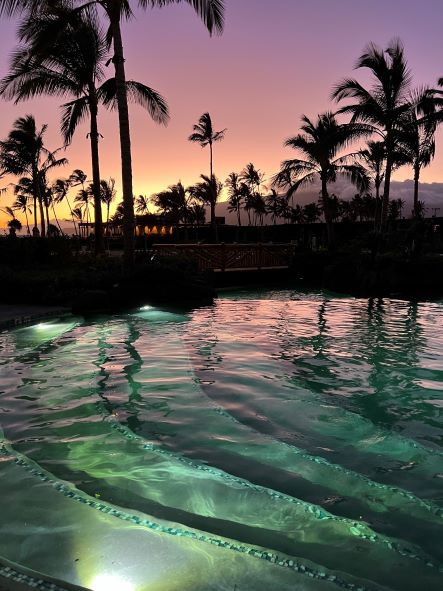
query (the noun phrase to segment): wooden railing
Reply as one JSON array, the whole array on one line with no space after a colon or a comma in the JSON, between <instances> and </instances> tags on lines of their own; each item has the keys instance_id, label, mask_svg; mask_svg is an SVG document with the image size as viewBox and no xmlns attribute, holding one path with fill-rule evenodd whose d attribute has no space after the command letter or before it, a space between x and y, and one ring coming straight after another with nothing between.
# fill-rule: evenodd
<instances>
[{"instance_id":1,"label":"wooden railing","mask_svg":"<svg viewBox=\"0 0 443 591\"><path fill-rule=\"evenodd\" d=\"M153 245L154 252L162 256L176 257L191 260L197 263L199 270L212 270L216 271L275 268L285 268L289 266L294 254L294 244L284 244L258 243L256 244L157 244Z\"/></svg>"}]
</instances>

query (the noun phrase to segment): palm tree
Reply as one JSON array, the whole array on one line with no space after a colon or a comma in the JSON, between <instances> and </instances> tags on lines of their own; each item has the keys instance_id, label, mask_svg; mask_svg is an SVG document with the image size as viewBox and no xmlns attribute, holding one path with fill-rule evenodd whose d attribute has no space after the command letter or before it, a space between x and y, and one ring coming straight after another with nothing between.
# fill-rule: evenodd
<instances>
[{"instance_id":1,"label":"palm tree","mask_svg":"<svg viewBox=\"0 0 443 591\"><path fill-rule=\"evenodd\" d=\"M132 167L128 104L128 93L126 84L125 63L121 30L121 21L131 18L136 0L73 0L68 4L82 7L86 10L95 5L101 7L105 14L109 23L109 28L107 38L113 45L113 61L115 72L116 96L119 118L124 214L124 257L128 265L133 265L134 242L134 206L132 182ZM224 17L224 0L137 0L137 5L143 9L150 7L158 7L185 2L193 7L196 12L204 22L210 33L223 31ZM45 5L51 6L53 2L37 0L0 0L0 14L4 13L10 15L19 14L25 11L34 12L41 9ZM57 33L63 35L63 30Z\"/></svg>"},{"instance_id":2,"label":"palm tree","mask_svg":"<svg viewBox=\"0 0 443 591\"><path fill-rule=\"evenodd\" d=\"M115 179L111 178L110 177L109 181L103 180L103 178L100 182L100 190L101 202L106 205L106 233L109 238L109 231L110 209L111 204L116 196L115 183Z\"/></svg>"},{"instance_id":3,"label":"palm tree","mask_svg":"<svg viewBox=\"0 0 443 591\"><path fill-rule=\"evenodd\" d=\"M99 143L100 135L98 131L98 107L100 103L109 108L115 108L116 90L115 78L111 78L103 82L107 52L107 45L105 35L93 19L77 14L69 20L69 24L64 27L64 37L56 36L51 44L46 43L44 51L36 52L35 48L41 47L43 40L50 36L54 26L63 17L58 13L31 18L21 26L27 31L26 35L27 43L17 49L12 60L10 74L2 81L0 92L8 98L15 98L15 102L45 93L60 96L71 96L75 98L62 106L62 117L61 130L66 143L70 143L79 124L85 117L89 117L90 127L89 135L92 164L92 177L94 196L94 220L95 248L97 255L104 250L100 189ZM163 98L155 91L139 82L126 81L127 89L129 99L145 107L156 122L165 124L168 119L168 108Z\"/></svg>"},{"instance_id":4,"label":"palm tree","mask_svg":"<svg viewBox=\"0 0 443 591\"><path fill-rule=\"evenodd\" d=\"M85 211L85 221L87 225L86 228L87 235L89 238L89 233L90 213L89 208L91 200L91 196L93 199L92 184L87 188L83 188L79 190L74 200L76 204L77 203L81 205L78 206Z\"/></svg>"},{"instance_id":5,"label":"palm tree","mask_svg":"<svg viewBox=\"0 0 443 591\"><path fill-rule=\"evenodd\" d=\"M321 210L318 204L314 202L306 204L303 208L303 216L306 223L311 224L317 222L320 218L321 214Z\"/></svg>"},{"instance_id":6,"label":"palm tree","mask_svg":"<svg viewBox=\"0 0 443 591\"><path fill-rule=\"evenodd\" d=\"M171 222L177 224L181 221L187 222L188 212L188 201L187 194L189 190L184 188L183 184L179 181L176 185L171 185L164 191L158 193L152 196L151 199L155 207L161 210L166 217L168 217Z\"/></svg>"},{"instance_id":7,"label":"palm tree","mask_svg":"<svg viewBox=\"0 0 443 591\"><path fill-rule=\"evenodd\" d=\"M32 213L31 209L29 206L29 200L32 199L32 183L29 185L26 181L30 180L24 177L24 183L18 182L14 187L14 194L16 197L11 209L22 212L25 216L27 229L27 234L30 235L31 233L29 225L28 214Z\"/></svg>"},{"instance_id":8,"label":"palm tree","mask_svg":"<svg viewBox=\"0 0 443 591\"><path fill-rule=\"evenodd\" d=\"M301 130L305 132L285 141L285 145L300 151L306 158L287 160L282 163L280 172L274 177L274 184L287 190L287 200L300 188L319 178L321 182L321 201L327 227L329 247L333 248L335 243L333 227L333 218L329 203L328 184L336 180L337 175L346 176L361 192L368 188L369 181L364 168L353 160L353 154L337 157L338 152L353 141L369 133L367 126L359 124L342 124L338 123L334 114L329 112L319 115L315 123L305 116L301 117L303 123Z\"/></svg>"},{"instance_id":9,"label":"palm tree","mask_svg":"<svg viewBox=\"0 0 443 591\"><path fill-rule=\"evenodd\" d=\"M271 194L266 197L266 206L267 212L271 214L271 219L274 225L276 225L277 218L279 217L280 207L280 201L281 197L273 187L271 190Z\"/></svg>"},{"instance_id":10,"label":"palm tree","mask_svg":"<svg viewBox=\"0 0 443 591\"><path fill-rule=\"evenodd\" d=\"M392 40L385 51L371 42L357 61L356 68L367 68L372 72L374 79L371 89L367 90L356 79L345 79L336 86L332 94L333 98L338 101L349 98L356 99L355 103L342 107L338 112L351 114L353 123L361 122L369 125L383 140L386 151L386 165L381 217L381 228L385 227L387 221L390 191L391 176L395 165L395 153L398 140L398 132L402 120L409 109L407 97L411 76L405 59L403 46L399 40Z\"/></svg>"},{"instance_id":11,"label":"palm tree","mask_svg":"<svg viewBox=\"0 0 443 591\"><path fill-rule=\"evenodd\" d=\"M210 162L209 177L212 178L213 174L213 144L224 139L225 134L227 130L226 129L216 132L213 128L211 117L209 113L204 113L199 119L198 123L193 126L193 132L188 139L189 141L199 143L202 148L203 148L209 145L210 153Z\"/></svg>"},{"instance_id":12,"label":"palm tree","mask_svg":"<svg viewBox=\"0 0 443 591\"><path fill-rule=\"evenodd\" d=\"M211 117L209 113L204 113L199 119L198 123L193 126L193 133L189 136L188 140L199 144L203 148L209 145L210 157L210 162L209 177L211 180L214 176L213 167L213 144L224 139L225 135L226 129L219 131L214 131ZM213 233L216 241L216 230L215 209L211 208L211 224L213 229ZM215 203L216 199L215 197L210 201ZM215 189L215 182L212 186Z\"/></svg>"},{"instance_id":13,"label":"palm tree","mask_svg":"<svg viewBox=\"0 0 443 591\"><path fill-rule=\"evenodd\" d=\"M386 150L384 142L378 141L368 141L366 149L360 152L360 156L364 162L367 170L374 185L375 191L376 208L375 215L375 221L376 227L380 227L381 218L380 195L380 188L384 178L384 166L386 158Z\"/></svg>"},{"instance_id":14,"label":"palm tree","mask_svg":"<svg viewBox=\"0 0 443 591\"><path fill-rule=\"evenodd\" d=\"M73 214L73 210L69 199L68 197L68 193L71 186L69 180L57 179L52 186L52 192L56 203L60 204L66 199L71 215L71 219L73 223L74 229L74 233L78 235L78 231L75 218Z\"/></svg>"},{"instance_id":15,"label":"palm tree","mask_svg":"<svg viewBox=\"0 0 443 591\"><path fill-rule=\"evenodd\" d=\"M422 169L430 165L435 154L435 133L436 127L435 123L431 125L428 118L422 116L422 106L424 101L428 99L429 95L429 89L425 89L416 93L411 98L410 109L402 121L402 125L399 131L399 156L403 157L403 160L412 165L414 176L414 189L413 212L414 217L419 217L419 198L418 200L420 174Z\"/></svg>"},{"instance_id":16,"label":"palm tree","mask_svg":"<svg viewBox=\"0 0 443 591\"><path fill-rule=\"evenodd\" d=\"M139 195L135 200L135 207L136 213L140 215L144 215L148 213L149 211L149 199L147 196L143 195Z\"/></svg>"},{"instance_id":17,"label":"palm tree","mask_svg":"<svg viewBox=\"0 0 443 591\"><path fill-rule=\"evenodd\" d=\"M239 176L236 172L231 172L225 182L225 186L227 187L228 191L228 203L227 210L230 212L235 212L237 215L238 226L241 226L241 211L243 198L243 194Z\"/></svg>"},{"instance_id":18,"label":"palm tree","mask_svg":"<svg viewBox=\"0 0 443 591\"><path fill-rule=\"evenodd\" d=\"M215 206L222 190L223 186L215 176L209 177L205 175L201 175L202 181L192 186L188 187L187 191L191 197L199 202L210 206L211 223L215 218ZM216 225L212 225L213 229L215 232L214 238L216 243L218 240Z\"/></svg>"},{"instance_id":19,"label":"palm tree","mask_svg":"<svg viewBox=\"0 0 443 591\"><path fill-rule=\"evenodd\" d=\"M31 182L34 204L34 226L33 233L37 233L37 202L40 212L41 236L45 237L46 227L44 214L45 198L45 191L47 187L47 173L50 169L65 165L68 161L64 158L56 159L57 150L53 152L44 147L43 136L48 126L44 125L38 130L33 115L27 115L16 120L11 131L6 139L0 142L0 168L5 172L17 176L27 175Z\"/></svg>"},{"instance_id":20,"label":"palm tree","mask_svg":"<svg viewBox=\"0 0 443 591\"><path fill-rule=\"evenodd\" d=\"M251 211L255 211L255 206L257 202L256 196L260 193L260 187L264 178L264 174L258 169L256 169L253 163L248 163L240 174L240 179L243 183L244 201L245 203L244 208L247 212L248 216L248 225L251 225Z\"/></svg>"}]
</instances>

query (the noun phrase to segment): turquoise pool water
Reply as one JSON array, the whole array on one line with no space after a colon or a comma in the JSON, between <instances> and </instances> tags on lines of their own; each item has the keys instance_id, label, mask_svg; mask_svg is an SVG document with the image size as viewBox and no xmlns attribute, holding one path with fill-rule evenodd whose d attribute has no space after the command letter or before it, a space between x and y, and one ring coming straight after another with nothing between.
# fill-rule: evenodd
<instances>
[{"instance_id":1,"label":"turquoise pool water","mask_svg":"<svg viewBox=\"0 0 443 591\"><path fill-rule=\"evenodd\" d=\"M443 589L443 460L441 411L443 404L443 302L367 301L298 291L227 292L213 305L185 315L150 307L112 318L57 320L0 334L0 499L0 556L26 567L99 591L383 590L414 591Z\"/></svg>"}]
</instances>

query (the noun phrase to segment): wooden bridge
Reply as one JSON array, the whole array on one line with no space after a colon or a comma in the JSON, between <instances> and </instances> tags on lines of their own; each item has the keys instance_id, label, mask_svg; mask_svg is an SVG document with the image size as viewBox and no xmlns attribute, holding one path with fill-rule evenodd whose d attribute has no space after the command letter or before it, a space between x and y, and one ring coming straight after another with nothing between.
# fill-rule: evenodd
<instances>
[{"instance_id":1,"label":"wooden bridge","mask_svg":"<svg viewBox=\"0 0 443 591\"><path fill-rule=\"evenodd\" d=\"M154 252L161 256L180 258L195 261L200 271L211 270L219 272L241 270L280 269L289 268L296 248L293 244L274 244L270 243L242 244L223 244L157 244L153 245Z\"/></svg>"}]
</instances>

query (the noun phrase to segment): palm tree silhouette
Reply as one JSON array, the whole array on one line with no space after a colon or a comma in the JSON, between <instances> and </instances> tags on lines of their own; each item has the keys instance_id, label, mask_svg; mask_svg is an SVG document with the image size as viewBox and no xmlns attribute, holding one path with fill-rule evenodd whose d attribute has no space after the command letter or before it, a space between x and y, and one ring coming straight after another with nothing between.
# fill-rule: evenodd
<instances>
[{"instance_id":1,"label":"palm tree silhouette","mask_svg":"<svg viewBox=\"0 0 443 591\"><path fill-rule=\"evenodd\" d=\"M211 117L209 113L204 113L199 119L198 123L193 126L193 133L188 138L189 141L197 143L203 148L209 145L210 159L209 179L214 179L213 164L213 144L224 139L227 130L214 131ZM209 202L214 203L214 208L211 207L211 224L215 241L217 241L217 235L215 215L215 203L217 199L215 195ZM210 184L211 187L215 189L216 184L215 182Z\"/></svg>"},{"instance_id":2,"label":"palm tree silhouette","mask_svg":"<svg viewBox=\"0 0 443 591\"><path fill-rule=\"evenodd\" d=\"M435 134L436 126L432 117L423 117L422 108L424 101L428 101L429 93L429 89L422 89L414 94L411 98L410 108L408 112L402 120L399 132L399 155L402 160L412 165L414 176L414 190L413 211L414 217L419 217L419 182L421 170L431 164L435 154Z\"/></svg>"},{"instance_id":3,"label":"palm tree silhouette","mask_svg":"<svg viewBox=\"0 0 443 591\"><path fill-rule=\"evenodd\" d=\"M201 175L202 181L192 186L188 187L188 192L191 197L199 202L210 206L211 223L214 219L214 224L211 224L213 229L215 242L218 242L217 229L215 222L215 209L217 201L223 187L223 186L215 176L209 177L205 175Z\"/></svg>"},{"instance_id":4,"label":"palm tree silhouette","mask_svg":"<svg viewBox=\"0 0 443 591\"><path fill-rule=\"evenodd\" d=\"M27 229L27 234L30 235L31 233L29 225L28 214L32 213L31 209L29 206L29 200L32 199L32 183L27 183L29 179L25 178L19 180L19 181L14 187L14 194L16 197L11 209L22 212L25 216ZM25 181L22 184L21 180Z\"/></svg>"},{"instance_id":5,"label":"palm tree silhouette","mask_svg":"<svg viewBox=\"0 0 443 591\"><path fill-rule=\"evenodd\" d=\"M392 40L386 50L381 49L373 43L369 44L357 61L355 68L367 68L372 72L374 79L371 89L367 90L355 79L346 79L340 82L333 90L332 97L338 101L349 98L356 99L355 103L340 108L339 113L348 113L352 115L352 123L361 122L369 125L375 133L382 137L386 151L386 164L380 228L385 227L387 221L390 191L391 176L395 165L395 155L398 139L398 132L402 120L410 108L407 97L411 76L404 55L403 44L398 40Z\"/></svg>"},{"instance_id":6,"label":"palm tree silhouette","mask_svg":"<svg viewBox=\"0 0 443 591\"><path fill-rule=\"evenodd\" d=\"M271 219L274 225L276 225L277 218L280 217L280 201L281 197L273 187L270 194L266 198L266 208L267 212L271 215Z\"/></svg>"},{"instance_id":7,"label":"palm tree silhouette","mask_svg":"<svg viewBox=\"0 0 443 591\"><path fill-rule=\"evenodd\" d=\"M73 210L69 199L68 194L71 185L69 181L64 179L57 179L52 186L52 192L56 203L62 203L66 199L70 213L71 213L71 219L73 223L74 229L74 233L78 235L78 231L75 218L73 214Z\"/></svg>"},{"instance_id":8,"label":"palm tree silhouette","mask_svg":"<svg viewBox=\"0 0 443 591\"><path fill-rule=\"evenodd\" d=\"M203 148L209 145L210 153L210 166L209 177L212 178L213 174L213 144L224 139L226 129L216 132L213 129L212 121L209 113L204 113L199 119L198 123L193 126L193 132L188 139L189 141L199 143L202 148Z\"/></svg>"},{"instance_id":9,"label":"palm tree silhouette","mask_svg":"<svg viewBox=\"0 0 443 591\"><path fill-rule=\"evenodd\" d=\"M369 181L364 168L353 160L352 154L337 157L338 152L353 141L372 132L367 126L360 124L342 124L338 123L334 114L329 112L319 115L316 122L312 122L308 117L303 116L301 130L305 132L285 141L285 145L300 151L306 158L287 160L282 163L280 172L273 178L273 185L287 189L287 200L301 187L313 182L316 178L320 178L321 184L321 201L327 227L329 248L333 248L335 244L333 225L333 217L329 202L328 184L336 180L337 175L345 176L361 191L367 190Z\"/></svg>"},{"instance_id":10,"label":"palm tree silhouette","mask_svg":"<svg viewBox=\"0 0 443 591\"><path fill-rule=\"evenodd\" d=\"M182 221L186 222L188 217L188 199L187 194L189 190L184 188L183 184L179 181L176 185L171 185L165 190L158 193L152 196L152 201L155 206L162 211L165 216L168 217L171 223L178 223Z\"/></svg>"},{"instance_id":11,"label":"palm tree silhouette","mask_svg":"<svg viewBox=\"0 0 443 591\"><path fill-rule=\"evenodd\" d=\"M241 226L241 211L244 194L241 187L240 178L238 174L232 171L225 182L225 186L227 187L228 191L228 203L227 210L230 212L235 212L237 215L238 226Z\"/></svg>"},{"instance_id":12,"label":"palm tree silhouette","mask_svg":"<svg viewBox=\"0 0 443 591\"><path fill-rule=\"evenodd\" d=\"M184 2L192 6L204 23L211 34L215 32L222 33L224 21L224 0L91 0L71 0L66 4L85 10L89 10L94 6L100 7L104 12L109 23L107 37L113 46L113 62L115 71L116 97L119 121L124 213L123 227L124 239L124 257L127 264L132 266L134 254L134 230L135 224L132 179L132 164L128 104L128 92L126 83L125 62L121 29L121 22L133 17L133 7L137 4L138 8L160 7ZM48 0L44 2L40 0L0 0L0 14L14 15L28 10L31 14L36 11L51 7L54 3ZM54 30L57 35L64 35L62 30Z\"/></svg>"},{"instance_id":13,"label":"palm tree silhouette","mask_svg":"<svg viewBox=\"0 0 443 591\"><path fill-rule=\"evenodd\" d=\"M115 78L111 78L103 82L105 61L107 57L107 42L103 32L93 19L78 13L70 17L64 28L64 37L56 36L51 43L46 43L43 51L36 51L51 34L54 26L63 18L63 13L58 12L54 14L30 17L21 25L26 31L26 44L19 47L15 52L11 63L10 74L1 81L0 92L7 98L15 98L15 102L42 94L76 97L63 105L61 128L65 143L70 143L79 124L85 117L89 118L90 129L88 135L90 142L94 199L94 220L95 250L98 255L104 250L100 189L99 143L100 135L98 131L98 107L100 103L109 108L116 108L116 87ZM129 99L145 107L157 123L166 123L168 118L168 109L164 99L155 91L139 82L126 81Z\"/></svg>"},{"instance_id":14,"label":"palm tree silhouette","mask_svg":"<svg viewBox=\"0 0 443 591\"><path fill-rule=\"evenodd\" d=\"M51 169L67 164L67 160L63 158L57 159L56 154L58 150L51 152L44 146L43 137L48 126L43 125L41 129L37 129L36 121L31 114L16 120L13 124L13 128L6 139L0 142L0 168L5 172L17 176L25 175L29 178L31 183L34 203L34 234L37 230L37 203L40 211L41 237L46 236L46 226L44 212L44 206L46 206L45 192L47 185L47 172Z\"/></svg>"},{"instance_id":15,"label":"palm tree silhouette","mask_svg":"<svg viewBox=\"0 0 443 591\"><path fill-rule=\"evenodd\" d=\"M136 213L142 215L146 215L149 211L149 198L144 195L138 195L138 197L136 197L135 202Z\"/></svg>"},{"instance_id":16,"label":"palm tree silhouette","mask_svg":"<svg viewBox=\"0 0 443 591\"><path fill-rule=\"evenodd\" d=\"M377 228L380 226L381 218L380 195L380 188L384 178L384 168L386 157L386 150L384 142L378 141L368 141L366 149L360 152L360 156L362 159L374 185L375 191L376 206L375 215L375 224Z\"/></svg>"},{"instance_id":17,"label":"palm tree silhouette","mask_svg":"<svg viewBox=\"0 0 443 591\"><path fill-rule=\"evenodd\" d=\"M109 181L103 180L103 178L100 182L100 192L101 202L106 205L106 233L109 238L109 230L110 210L110 206L116 195L115 184L115 179L111 178L110 177Z\"/></svg>"}]
</instances>

